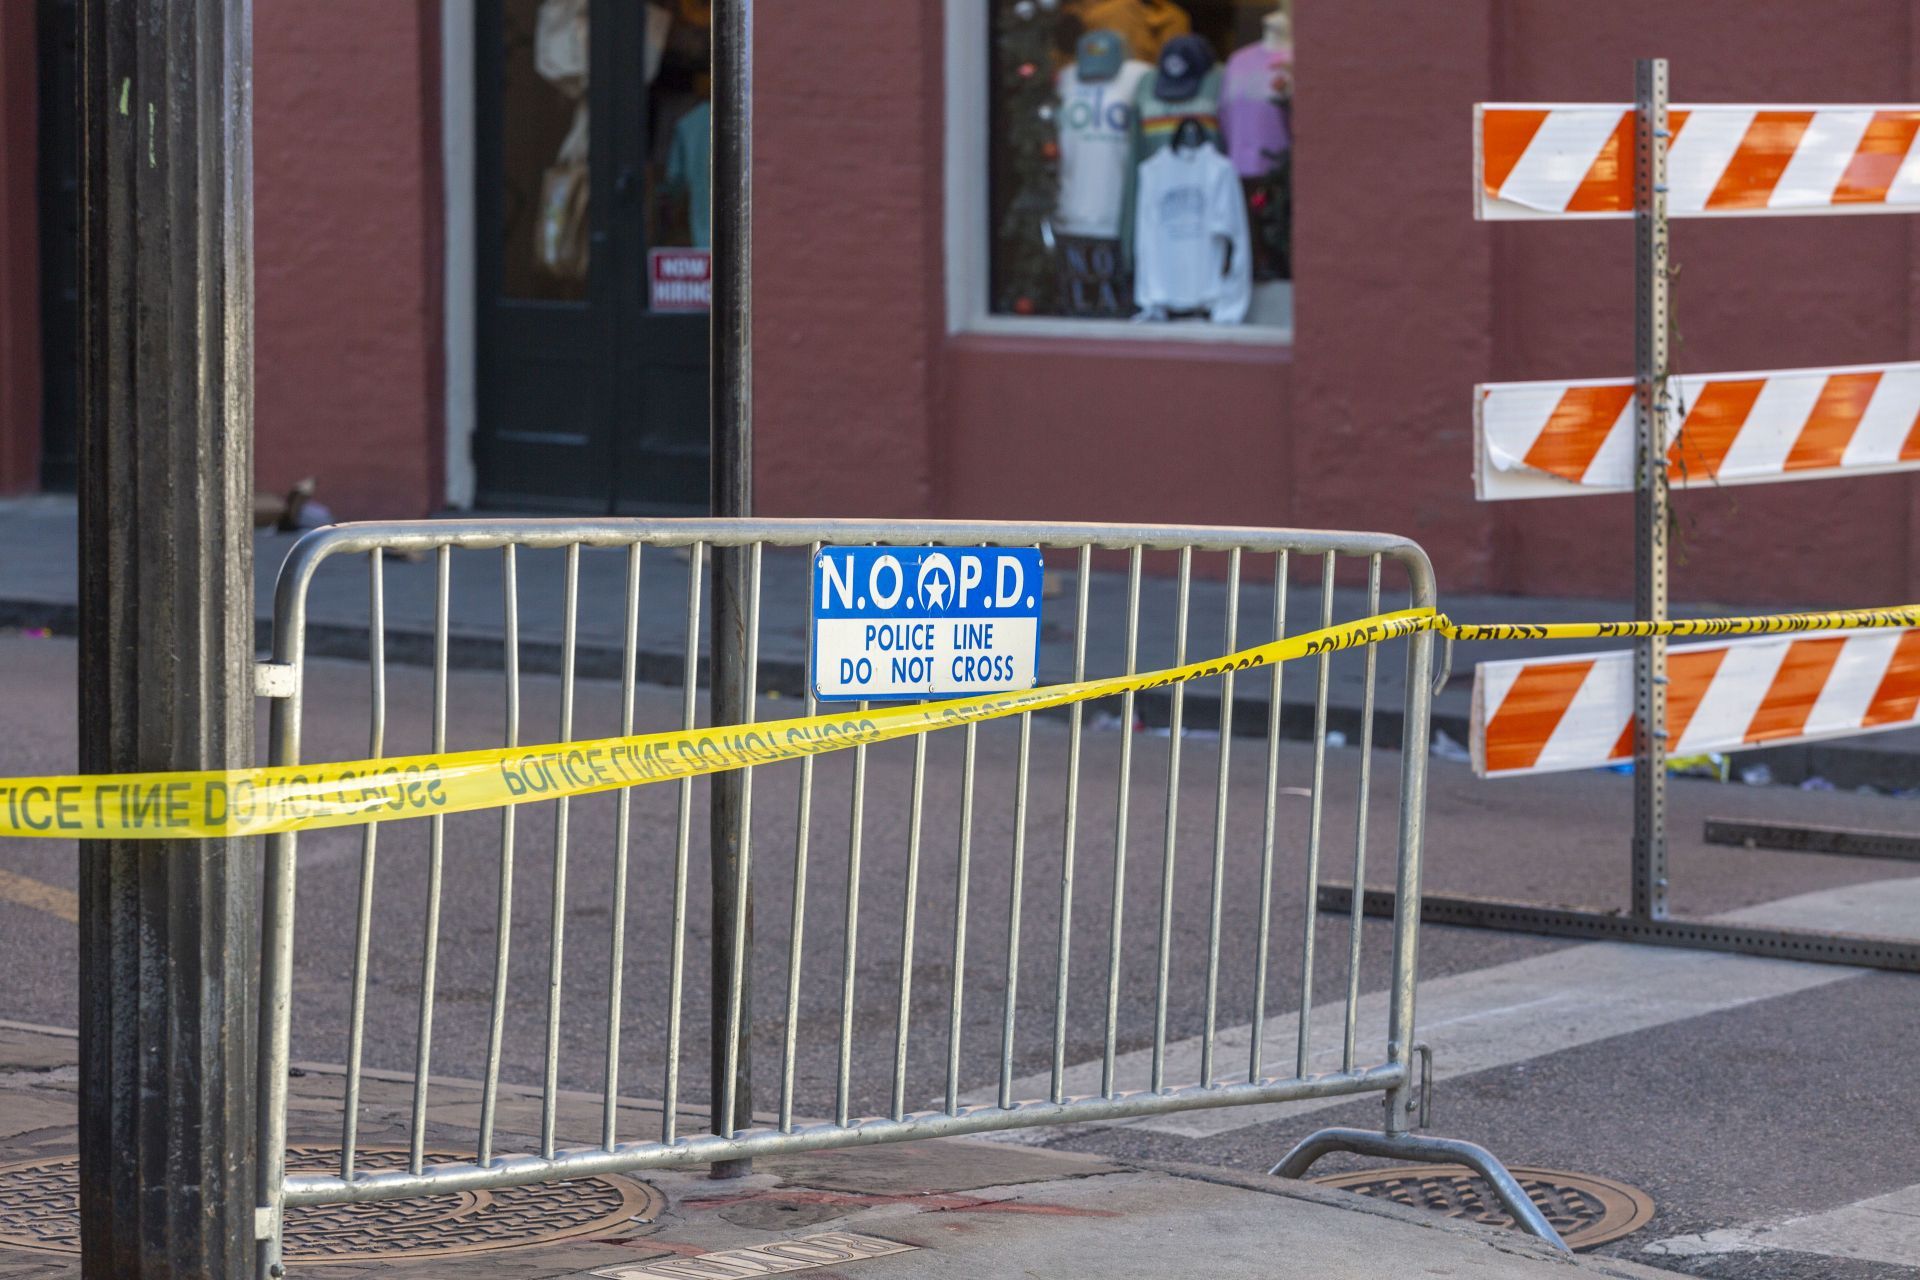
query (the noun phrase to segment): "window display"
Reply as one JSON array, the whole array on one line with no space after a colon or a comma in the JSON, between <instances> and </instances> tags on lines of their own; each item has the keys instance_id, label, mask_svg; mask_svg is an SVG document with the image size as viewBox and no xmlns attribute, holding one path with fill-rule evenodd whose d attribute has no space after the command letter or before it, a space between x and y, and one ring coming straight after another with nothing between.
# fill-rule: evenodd
<instances>
[{"instance_id":1,"label":"window display","mask_svg":"<svg viewBox=\"0 0 1920 1280\"><path fill-rule=\"evenodd\" d=\"M1160 326L1193 322L1291 328L1290 211L1292 47L1287 3L1254 0L994 0L992 23L993 82L990 118L992 310L997 314L1083 318Z\"/></svg>"}]
</instances>

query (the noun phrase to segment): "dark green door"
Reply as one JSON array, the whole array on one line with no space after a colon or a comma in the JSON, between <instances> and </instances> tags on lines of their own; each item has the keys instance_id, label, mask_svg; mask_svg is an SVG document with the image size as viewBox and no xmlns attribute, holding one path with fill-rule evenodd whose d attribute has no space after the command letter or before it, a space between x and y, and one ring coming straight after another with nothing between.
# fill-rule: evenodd
<instances>
[{"instance_id":1,"label":"dark green door","mask_svg":"<svg viewBox=\"0 0 1920 1280\"><path fill-rule=\"evenodd\" d=\"M694 184L707 181L688 164L699 118L687 120L706 90L705 4L643 5L627 0L488 0L480 6L477 44L478 418L475 445L480 505L587 512L704 511L707 491L707 322L703 311L654 312L650 307L649 249L692 246Z\"/></svg>"}]
</instances>

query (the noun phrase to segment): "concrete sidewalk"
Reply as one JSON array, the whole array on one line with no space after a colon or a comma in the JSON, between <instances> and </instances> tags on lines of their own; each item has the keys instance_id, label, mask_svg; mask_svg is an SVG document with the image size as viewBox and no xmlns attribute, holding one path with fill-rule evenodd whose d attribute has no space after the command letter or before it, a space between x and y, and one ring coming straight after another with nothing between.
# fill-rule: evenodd
<instances>
[{"instance_id":1,"label":"concrete sidewalk","mask_svg":"<svg viewBox=\"0 0 1920 1280\"><path fill-rule=\"evenodd\" d=\"M991 1142L949 1140L763 1159L752 1178L717 1183L696 1172L660 1173L367 1206L295 1210L289 1216L289 1275L345 1280L380 1277L612 1277L616 1280L689 1280L803 1271L853 1280L919 1276L1108 1278L1312 1276L1317 1280L1369 1280L1382 1275L1470 1275L1495 1280L1590 1276L1653 1280L1671 1273L1613 1259L1568 1258L1520 1235L1315 1185L1183 1166L1107 1159ZM68 1033L0 1023L0 1278L78 1277L74 1188L76 1043ZM411 1085L387 1073L363 1083L365 1165L396 1159L404 1141ZM338 1134L313 1132L302 1118L337 1107L342 1081L336 1069L309 1065L295 1070L291 1121L296 1161L319 1161ZM478 1094L471 1082L443 1081L432 1091L429 1149L471 1153ZM498 1151L535 1150L541 1105L532 1091L509 1089L501 1100ZM564 1146L597 1141L601 1114L598 1098L569 1093L560 1101L558 1129ZM657 1131L658 1109L636 1100L619 1108L622 1136Z\"/></svg>"},{"instance_id":2,"label":"concrete sidewalk","mask_svg":"<svg viewBox=\"0 0 1920 1280\"><path fill-rule=\"evenodd\" d=\"M63 635L76 627L76 510L70 497L40 496L0 504L0 627L44 627ZM1890 791L1920 787L1920 730L1741 753L1742 765L1765 762L1778 782L1792 784L1817 775L1845 790L1866 784ZM766 555L762 598L761 689L790 699L804 694L807 626L805 554L798 550L771 550ZM667 551L646 558L642 580L638 668L642 681L677 685L684 667L687 557ZM456 667L500 669L504 621L497 561L471 552L456 563L449 593L450 662ZM581 558L578 672L586 678L616 678L621 670L626 562L621 555L592 551ZM369 650L365 560L355 557L324 565L311 586L308 653L358 660ZM422 665L432 662L436 569L432 563L388 559L383 572L388 661ZM562 553L521 552L518 573L522 671L560 670ZM1434 701L1434 727L1457 743L1467 742L1474 662L1619 647L1619 641L1473 643L1457 646L1452 679ZM1627 618L1630 602L1453 594L1442 581L1441 606L1458 621L1562 622ZM1124 617L1126 582L1122 573L1095 571L1090 581L1089 673L1121 671L1125 635L1111 620ZM1073 669L1073 570L1067 556L1054 554L1048 568L1069 590L1046 604L1040 660L1043 681L1070 679ZM1174 661L1177 593L1171 576L1143 579L1138 661L1144 670ZM1196 661L1223 652L1226 584L1197 576L1191 588L1188 658ZM1353 740L1359 734L1364 686L1362 662L1348 653L1334 659L1330 684L1329 727ZM1245 565L1240 615L1242 644L1265 639L1272 611L1272 564L1262 557ZM274 581L296 535L261 533L256 540L256 608L262 650L269 643ZM1396 652L1380 663L1377 731L1383 747L1398 748L1404 673ZM1312 733L1314 679L1297 663L1283 685L1283 734L1304 739ZM1266 732L1268 680L1256 675L1237 683L1233 723L1238 733ZM1189 730L1216 730L1222 720L1218 684L1210 680L1186 687L1184 721ZM1319 625L1320 588L1296 570L1287 603L1290 634ZM1154 690L1138 696L1137 716L1152 728L1168 724L1170 691ZM1335 592L1336 621L1366 615L1365 591L1345 586ZM1677 601L1676 615L1725 616L1758 609ZM1382 609L1404 607L1404 585L1389 571ZM1171 556L1161 556L1147 571L1171 572Z\"/></svg>"}]
</instances>

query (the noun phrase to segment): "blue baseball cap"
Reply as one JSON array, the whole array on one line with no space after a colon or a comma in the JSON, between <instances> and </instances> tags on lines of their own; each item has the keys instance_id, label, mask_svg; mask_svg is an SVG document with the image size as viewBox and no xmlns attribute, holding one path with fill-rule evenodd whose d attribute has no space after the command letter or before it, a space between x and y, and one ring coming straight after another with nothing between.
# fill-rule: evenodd
<instances>
[{"instance_id":1,"label":"blue baseball cap","mask_svg":"<svg viewBox=\"0 0 1920 1280\"><path fill-rule=\"evenodd\" d=\"M1195 35L1182 35L1168 41L1160 53L1154 91L1156 96L1167 101L1183 101L1195 97L1216 61L1211 45L1203 37Z\"/></svg>"},{"instance_id":2,"label":"blue baseball cap","mask_svg":"<svg viewBox=\"0 0 1920 1280\"><path fill-rule=\"evenodd\" d=\"M1103 80L1112 78L1118 74L1126 58L1126 45L1124 39L1118 32L1103 28L1088 31L1078 40L1076 51L1076 65L1081 78L1089 80Z\"/></svg>"}]
</instances>

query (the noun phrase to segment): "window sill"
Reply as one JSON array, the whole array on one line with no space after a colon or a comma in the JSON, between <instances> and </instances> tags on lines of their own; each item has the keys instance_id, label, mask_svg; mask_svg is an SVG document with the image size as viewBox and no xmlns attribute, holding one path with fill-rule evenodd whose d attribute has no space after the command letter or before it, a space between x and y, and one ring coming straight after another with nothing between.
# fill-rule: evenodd
<instances>
[{"instance_id":1,"label":"window sill","mask_svg":"<svg viewBox=\"0 0 1920 1280\"><path fill-rule=\"evenodd\" d=\"M1069 339L1126 342L1200 344L1258 347L1289 347L1293 341L1292 329L1282 327L1217 324L1206 321L1159 322L1155 323L1114 320L989 315L976 316L954 328L954 336L979 335L1001 338Z\"/></svg>"}]
</instances>

